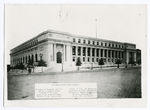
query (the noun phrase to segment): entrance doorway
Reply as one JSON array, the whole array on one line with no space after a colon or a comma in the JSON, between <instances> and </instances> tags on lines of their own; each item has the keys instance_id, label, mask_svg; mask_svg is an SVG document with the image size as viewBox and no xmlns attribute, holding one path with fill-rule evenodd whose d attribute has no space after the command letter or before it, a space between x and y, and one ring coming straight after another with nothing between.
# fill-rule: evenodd
<instances>
[{"instance_id":1,"label":"entrance doorway","mask_svg":"<svg viewBox=\"0 0 150 110\"><path fill-rule=\"evenodd\" d=\"M61 52L57 52L57 63L62 63L62 56Z\"/></svg>"}]
</instances>

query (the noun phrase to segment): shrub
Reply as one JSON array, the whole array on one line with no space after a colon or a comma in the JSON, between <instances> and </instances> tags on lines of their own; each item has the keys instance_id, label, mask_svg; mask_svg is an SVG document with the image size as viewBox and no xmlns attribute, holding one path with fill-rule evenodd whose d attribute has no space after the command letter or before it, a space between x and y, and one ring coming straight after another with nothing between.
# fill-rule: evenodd
<instances>
[{"instance_id":1,"label":"shrub","mask_svg":"<svg viewBox=\"0 0 150 110\"><path fill-rule=\"evenodd\" d=\"M81 62L80 57L78 57L76 62L76 66L78 66L78 72L79 70L79 65L80 67L82 63Z\"/></svg>"},{"instance_id":2,"label":"shrub","mask_svg":"<svg viewBox=\"0 0 150 110\"><path fill-rule=\"evenodd\" d=\"M99 60L98 65L101 65L101 69L102 69L102 65L104 65L104 62L102 58L100 59Z\"/></svg>"}]
</instances>

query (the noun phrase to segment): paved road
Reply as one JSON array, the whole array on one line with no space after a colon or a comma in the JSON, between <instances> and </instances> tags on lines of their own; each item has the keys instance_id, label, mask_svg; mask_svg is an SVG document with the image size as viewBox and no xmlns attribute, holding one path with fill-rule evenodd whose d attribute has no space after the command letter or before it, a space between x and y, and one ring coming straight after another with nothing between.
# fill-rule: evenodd
<instances>
[{"instance_id":1,"label":"paved road","mask_svg":"<svg viewBox=\"0 0 150 110\"><path fill-rule=\"evenodd\" d=\"M24 74L20 75L8 75L8 99L11 100L25 100L34 99L34 84L37 83L97 83L98 87L98 98L141 98L141 68L139 67L135 67L133 68L124 68L116 69L118 68L108 69L99 69L91 71L76 71L69 73L71 72L64 72L45 74L36 74L28 75Z\"/></svg>"}]
</instances>

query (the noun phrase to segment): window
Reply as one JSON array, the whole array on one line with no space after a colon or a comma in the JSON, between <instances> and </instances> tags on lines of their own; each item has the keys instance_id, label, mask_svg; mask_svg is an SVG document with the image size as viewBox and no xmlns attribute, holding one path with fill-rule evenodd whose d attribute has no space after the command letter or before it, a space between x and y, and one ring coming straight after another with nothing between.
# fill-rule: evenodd
<instances>
[{"instance_id":1,"label":"window","mask_svg":"<svg viewBox=\"0 0 150 110\"><path fill-rule=\"evenodd\" d=\"M114 50L112 50L112 59L114 56Z\"/></svg>"},{"instance_id":2,"label":"window","mask_svg":"<svg viewBox=\"0 0 150 110\"><path fill-rule=\"evenodd\" d=\"M86 40L83 40L84 45L86 42Z\"/></svg>"},{"instance_id":3,"label":"window","mask_svg":"<svg viewBox=\"0 0 150 110\"><path fill-rule=\"evenodd\" d=\"M74 58L73 56L72 61L75 62L75 57Z\"/></svg>"},{"instance_id":4,"label":"window","mask_svg":"<svg viewBox=\"0 0 150 110\"><path fill-rule=\"evenodd\" d=\"M92 58L92 62L94 62L94 58Z\"/></svg>"},{"instance_id":5,"label":"window","mask_svg":"<svg viewBox=\"0 0 150 110\"><path fill-rule=\"evenodd\" d=\"M96 62L98 62L98 58L96 58Z\"/></svg>"},{"instance_id":6,"label":"window","mask_svg":"<svg viewBox=\"0 0 150 110\"><path fill-rule=\"evenodd\" d=\"M108 57L110 57L110 50L108 50Z\"/></svg>"},{"instance_id":7,"label":"window","mask_svg":"<svg viewBox=\"0 0 150 110\"><path fill-rule=\"evenodd\" d=\"M107 50L104 50L105 54L105 56L106 58Z\"/></svg>"},{"instance_id":8,"label":"window","mask_svg":"<svg viewBox=\"0 0 150 110\"><path fill-rule=\"evenodd\" d=\"M95 50L96 49L92 48L92 56L95 56Z\"/></svg>"},{"instance_id":9,"label":"window","mask_svg":"<svg viewBox=\"0 0 150 110\"><path fill-rule=\"evenodd\" d=\"M111 44L109 44L109 47L111 47Z\"/></svg>"},{"instance_id":10,"label":"window","mask_svg":"<svg viewBox=\"0 0 150 110\"><path fill-rule=\"evenodd\" d=\"M74 45L72 48L72 55L75 55L76 53L76 47Z\"/></svg>"},{"instance_id":11,"label":"window","mask_svg":"<svg viewBox=\"0 0 150 110\"><path fill-rule=\"evenodd\" d=\"M112 44L112 47L114 47L114 44Z\"/></svg>"},{"instance_id":12,"label":"window","mask_svg":"<svg viewBox=\"0 0 150 110\"><path fill-rule=\"evenodd\" d=\"M101 57L103 57L103 49L101 49Z\"/></svg>"},{"instance_id":13,"label":"window","mask_svg":"<svg viewBox=\"0 0 150 110\"><path fill-rule=\"evenodd\" d=\"M75 42L75 38L73 38L73 42Z\"/></svg>"},{"instance_id":14,"label":"window","mask_svg":"<svg viewBox=\"0 0 150 110\"><path fill-rule=\"evenodd\" d=\"M88 48L88 56L90 56L90 48Z\"/></svg>"},{"instance_id":15,"label":"window","mask_svg":"<svg viewBox=\"0 0 150 110\"><path fill-rule=\"evenodd\" d=\"M81 39L78 39L78 43L82 42L81 41Z\"/></svg>"},{"instance_id":16,"label":"window","mask_svg":"<svg viewBox=\"0 0 150 110\"><path fill-rule=\"evenodd\" d=\"M101 42L101 46L103 46L103 42Z\"/></svg>"},{"instance_id":17,"label":"window","mask_svg":"<svg viewBox=\"0 0 150 110\"><path fill-rule=\"evenodd\" d=\"M110 62L110 59L108 59L108 62Z\"/></svg>"},{"instance_id":18,"label":"window","mask_svg":"<svg viewBox=\"0 0 150 110\"><path fill-rule=\"evenodd\" d=\"M83 56L87 55L86 54L86 47L83 47Z\"/></svg>"},{"instance_id":19,"label":"window","mask_svg":"<svg viewBox=\"0 0 150 110\"><path fill-rule=\"evenodd\" d=\"M88 40L88 44L90 44L90 40Z\"/></svg>"},{"instance_id":20,"label":"window","mask_svg":"<svg viewBox=\"0 0 150 110\"><path fill-rule=\"evenodd\" d=\"M115 58L117 58L117 51L115 51Z\"/></svg>"},{"instance_id":21,"label":"window","mask_svg":"<svg viewBox=\"0 0 150 110\"><path fill-rule=\"evenodd\" d=\"M99 45L99 42L97 42L97 45Z\"/></svg>"},{"instance_id":22,"label":"window","mask_svg":"<svg viewBox=\"0 0 150 110\"><path fill-rule=\"evenodd\" d=\"M81 53L81 47L78 47L78 54L80 57Z\"/></svg>"},{"instance_id":23,"label":"window","mask_svg":"<svg viewBox=\"0 0 150 110\"><path fill-rule=\"evenodd\" d=\"M107 43L105 43L105 46L107 46Z\"/></svg>"},{"instance_id":24,"label":"window","mask_svg":"<svg viewBox=\"0 0 150 110\"><path fill-rule=\"evenodd\" d=\"M85 62L85 57L83 57L83 62Z\"/></svg>"},{"instance_id":25,"label":"window","mask_svg":"<svg viewBox=\"0 0 150 110\"><path fill-rule=\"evenodd\" d=\"M113 63L113 58L112 61Z\"/></svg>"},{"instance_id":26,"label":"window","mask_svg":"<svg viewBox=\"0 0 150 110\"><path fill-rule=\"evenodd\" d=\"M95 43L95 41L93 41L93 46Z\"/></svg>"},{"instance_id":27,"label":"window","mask_svg":"<svg viewBox=\"0 0 150 110\"><path fill-rule=\"evenodd\" d=\"M90 58L88 58L88 62L90 62Z\"/></svg>"},{"instance_id":28,"label":"window","mask_svg":"<svg viewBox=\"0 0 150 110\"><path fill-rule=\"evenodd\" d=\"M99 56L99 50L98 48L96 52L97 56L98 58Z\"/></svg>"}]
</instances>

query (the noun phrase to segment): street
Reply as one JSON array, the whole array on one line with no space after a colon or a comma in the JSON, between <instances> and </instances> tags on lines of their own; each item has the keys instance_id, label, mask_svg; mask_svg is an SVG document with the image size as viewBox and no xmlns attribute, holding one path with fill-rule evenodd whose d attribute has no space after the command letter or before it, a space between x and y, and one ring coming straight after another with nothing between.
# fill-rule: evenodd
<instances>
[{"instance_id":1,"label":"street","mask_svg":"<svg viewBox=\"0 0 150 110\"><path fill-rule=\"evenodd\" d=\"M97 83L97 89L98 87L97 96L99 98L141 98L141 67L136 67L130 68L132 67L128 68L120 68L104 69L100 69L85 71L62 72L59 72L55 73L55 72L47 74L42 74L44 73L38 74L33 74L29 75L25 74L15 75L8 75L8 100L31 100L35 99L34 96L34 84L37 83Z\"/></svg>"}]
</instances>

